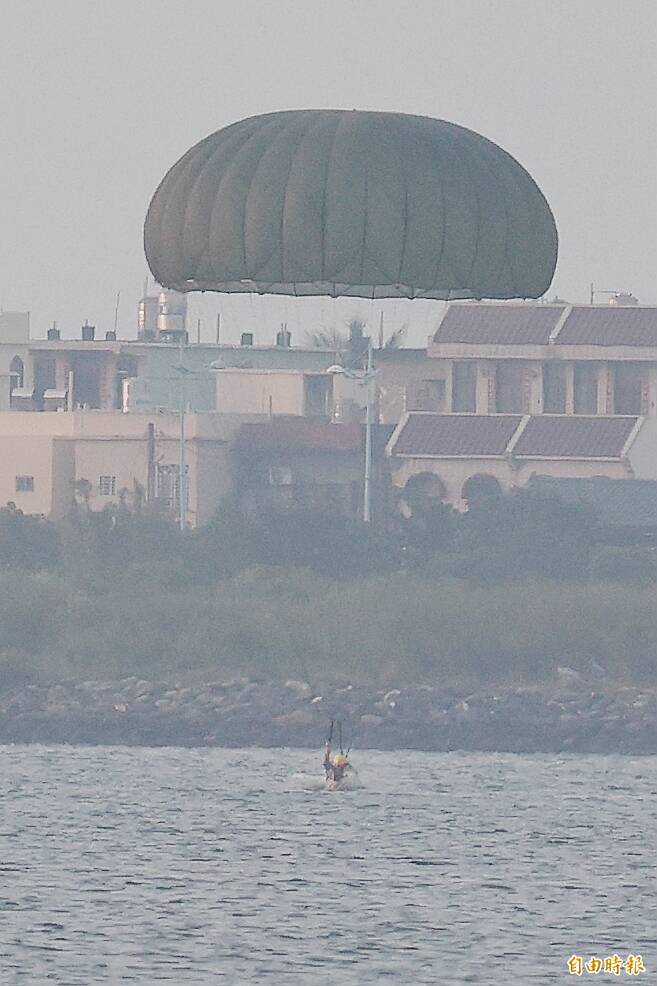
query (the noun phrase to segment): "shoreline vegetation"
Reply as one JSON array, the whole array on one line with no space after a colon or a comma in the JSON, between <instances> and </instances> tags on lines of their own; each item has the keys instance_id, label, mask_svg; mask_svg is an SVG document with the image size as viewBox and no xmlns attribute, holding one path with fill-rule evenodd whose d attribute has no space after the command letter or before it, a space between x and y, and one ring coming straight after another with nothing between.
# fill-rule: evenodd
<instances>
[{"instance_id":1,"label":"shoreline vegetation","mask_svg":"<svg viewBox=\"0 0 657 986\"><path fill-rule=\"evenodd\" d=\"M126 743L151 745L320 746L329 717L343 716L360 747L544 752L657 753L657 567L654 547L638 538L603 530L586 508L529 493L481 497L462 515L440 504L416 503L410 519L370 528L325 510L286 511L247 518L229 504L207 528L181 533L164 515L120 505L95 514L78 502L65 522L58 524L23 515L9 504L0 514L0 742Z\"/></svg>"}]
</instances>

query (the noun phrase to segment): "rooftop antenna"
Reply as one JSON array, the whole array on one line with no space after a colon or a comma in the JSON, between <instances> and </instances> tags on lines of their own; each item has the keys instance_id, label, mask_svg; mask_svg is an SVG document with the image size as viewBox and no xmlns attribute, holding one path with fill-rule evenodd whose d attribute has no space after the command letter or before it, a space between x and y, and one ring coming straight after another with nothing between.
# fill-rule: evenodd
<instances>
[{"instance_id":1,"label":"rooftop antenna","mask_svg":"<svg viewBox=\"0 0 657 986\"><path fill-rule=\"evenodd\" d=\"M384 320L384 314L382 310L380 314L379 337L379 350L383 349L384 343L384 326L383 328Z\"/></svg>"},{"instance_id":2,"label":"rooftop antenna","mask_svg":"<svg viewBox=\"0 0 657 986\"><path fill-rule=\"evenodd\" d=\"M590 284L590 304L593 305L594 303L595 295L601 294L606 295L619 295L621 292L617 290L607 289L594 289L594 285L592 281Z\"/></svg>"},{"instance_id":3,"label":"rooftop antenna","mask_svg":"<svg viewBox=\"0 0 657 986\"><path fill-rule=\"evenodd\" d=\"M115 334L117 333L118 321L118 316L120 300L120 291L118 291L116 297L116 301L114 319L114 330Z\"/></svg>"},{"instance_id":4,"label":"rooftop antenna","mask_svg":"<svg viewBox=\"0 0 657 986\"><path fill-rule=\"evenodd\" d=\"M201 318L197 318L197 344L199 344L200 346L201 340Z\"/></svg>"},{"instance_id":5,"label":"rooftop antenna","mask_svg":"<svg viewBox=\"0 0 657 986\"><path fill-rule=\"evenodd\" d=\"M220 339L221 315L221 313L218 313L216 319L216 344L219 345Z\"/></svg>"}]
</instances>

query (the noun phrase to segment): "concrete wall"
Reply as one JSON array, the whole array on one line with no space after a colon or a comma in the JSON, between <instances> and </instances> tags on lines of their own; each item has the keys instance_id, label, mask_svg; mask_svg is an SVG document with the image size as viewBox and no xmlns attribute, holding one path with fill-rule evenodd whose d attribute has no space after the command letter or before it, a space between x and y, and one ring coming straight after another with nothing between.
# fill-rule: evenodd
<instances>
[{"instance_id":1,"label":"concrete wall","mask_svg":"<svg viewBox=\"0 0 657 986\"><path fill-rule=\"evenodd\" d=\"M393 485L401 490L412 476L421 473L428 473L438 477L443 485L446 501L456 506L463 506L462 492L465 481L475 475L483 474L492 476L498 480L504 490L509 490L513 484L513 475L508 463L502 458L445 459L419 458L406 458L399 460L392 458Z\"/></svg>"},{"instance_id":2,"label":"concrete wall","mask_svg":"<svg viewBox=\"0 0 657 986\"><path fill-rule=\"evenodd\" d=\"M238 369L227 369L216 372L216 407L218 412L244 414L267 414L271 411L275 415L289 415L300 416L304 414L304 374L296 372Z\"/></svg>"},{"instance_id":3,"label":"concrete wall","mask_svg":"<svg viewBox=\"0 0 657 986\"><path fill-rule=\"evenodd\" d=\"M510 461L504 458L410 458L396 459L392 457L393 485L401 490L412 476L423 472L437 476L444 486L446 501L461 509L466 505L461 495L466 481L477 474L491 476L498 480L503 490L507 491L517 486L524 486L534 474L563 478L592 478L602 476L608 478L629 478L631 474L628 463L618 460L516 460ZM657 478L656 476L641 478Z\"/></svg>"},{"instance_id":4,"label":"concrete wall","mask_svg":"<svg viewBox=\"0 0 657 986\"><path fill-rule=\"evenodd\" d=\"M12 502L25 513L51 515L53 502L54 454L53 437L48 435L14 436L4 434L0 436L0 507ZM33 476L34 491L21 492L16 489L16 476Z\"/></svg>"},{"instance_id":5,"label":"concrete wall","mask_svg":"<svg viewBox=\"0 0 657 986\"><path fill-rule=\"evenodd\" d=\"M234 481L234 462L229 446L224 444L205 442L198 449L195 513L195 520L198 525L203 525L211 521L218 508L232 490Z\"/></svg>"},{"instance_id":6,"label":"concrete wall","mask_svg":"<svg viewBox=\"0 0 657 986\"><path fill-rule=\"evenodd\" d=\"M67 513L73 500L73 482L85 479L92 485L90 508L96 511L120 502L122 489L133 493L135 480L146 490L148 477L148 426L153 423L155 430L155 464L169 465L176 469L179 462L179 417L175 415L150 415L76 411L68 412L21 413L13 412L0 413L0 506L12 501L27 513L43 514L58 520ZM192 526L210 519L232 483L229 442L243 421L235 416L207 415L187 415L185 428L189 499L188 521ZM16 492L16 475L34 476L34 492ZM114 494L101 496L100 476L115 477Z\"/></svg>"},{"instance_id":7,"label":"concrete wall","mask_svg":"<svg viewBox=\"0 0 657 986\"><path fill-rule=\"evenodd\" d=\"M408 397L412 398L425 383L442 382L444 386L444 406L424 409L441 412L451 410L451 360L429 359L424 352L410 353L401 351L382 354L374 353L374 364L379 370L377 378L379 413L379 422L386 424L396 424L409 407ZM361 388L361 406L365 406L364 388Z\"/></svg>"},{"instance_id":8,"label":"concrete wall","mask_svg":"<svg viewBox=\"0 0 657 986\"><path fill-rule=\"evenodd\" d=\"M10 368L13 358L18 357L22 360L24 368L24 386L29 386L31 379L31 370L28 341L29 337L29 313L0 312L0 411L9 410L10 406Z\"/></svg>"},{"instance_id":9,"label":"concrete wall","mask_svg":"<svg viewBox=\"0 0 657 986\"><path fill-rule=\"evenodd\" d=\"M50 512L51 519L60 520L67 516L72 506L74 497L74 484L76 477L75 444L70 441L54 438L53 443L52 500Z\"/></svg>"},{"instance_id":10,"label":"concrete wall","mask_svg":"<svg viewBox=\"0 0 657 986\"><path fill-rule=\"evenodd\" d=\"M657 480L657 419L653 418L644 419L629 449L627 456L629 465L633 476L638 479L648 479Z\"/></svg>"},{"instance_id":11,"label":"concrete wall","mask_svg":"<svg viewBox=\"0 0 657 986\"><path fill-rule=\"evenodd\" d=\"M30 316L28 312L0 312L0 346L7 344L26 344L29 339Z\"/></svg>"}]
</instances>

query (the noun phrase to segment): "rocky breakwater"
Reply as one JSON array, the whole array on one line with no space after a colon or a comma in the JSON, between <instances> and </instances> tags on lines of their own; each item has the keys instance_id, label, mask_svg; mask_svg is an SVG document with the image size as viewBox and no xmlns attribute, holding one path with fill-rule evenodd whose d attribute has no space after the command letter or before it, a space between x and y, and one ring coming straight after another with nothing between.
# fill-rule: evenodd
<instances>
[{"instance_id":1,"label":"rocky breakwater","mask_svg":"<svg viewBox=\"0 0 657 986\"><path fill-rule=\"evenodd\" d=\"M382 689L344 683L315 690L303 680L274 683L238 678L222 680L193 674L162 682L131 677L112 681L65 682L49 685L26 684L0 693L0 743L60 743L208 746L322 746L330 717L342 717L347 741L360 748L487 751L656 754L657 750L657 691L632 688L595 688L577 676L560 675L553 685L537 688L486 688L475 692L422 685Z\"/></svg>"}]
</instances>

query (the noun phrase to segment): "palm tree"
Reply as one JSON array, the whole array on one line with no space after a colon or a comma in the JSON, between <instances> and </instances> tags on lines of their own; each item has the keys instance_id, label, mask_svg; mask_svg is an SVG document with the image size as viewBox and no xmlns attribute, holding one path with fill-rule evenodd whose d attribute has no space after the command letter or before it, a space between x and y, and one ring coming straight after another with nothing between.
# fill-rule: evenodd
<instances>
[{"instance_id":1,"label":"palm tree","mask_svg":"<svg viewBox=\"0 0 657 986\"><path fill-rule=\"evenodd\" d=\"M381 332L379 339L379 347L387 350L399 348L406 332L408 328L408 323L404 323L404 324L391 332L384 341L383 336Z\"/></svg>"},{"instance_id":2,"label":"palm tree","mask_svg":"<svg viewBox=\"0 0 657 986\"><path fill-rule=\"evenodd\" d=\"M359 354L367 348L367 338L364 333L367 323L365 319L353 318L346 323L348 332L342 332L333 326L328 329L317 330L306 333L305 340L309 347L341 351L351 350ZM379 337L379 348L392 349L399 348L408 327L406 323L392 331L385 339L381 330Z\"/></svg>"},{"instance_id":3,"label":"palm tree","mask_svg":"<svg viewBox=\"0 0 657 986\"><path fill-rule=\"evenodd\" d=\"M305 337L305 342L309 347L339 351L347 349L349 345L349 336L333 326L329 328L306 332Z\"/></svg>"}]
</instances>

